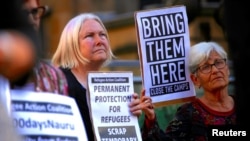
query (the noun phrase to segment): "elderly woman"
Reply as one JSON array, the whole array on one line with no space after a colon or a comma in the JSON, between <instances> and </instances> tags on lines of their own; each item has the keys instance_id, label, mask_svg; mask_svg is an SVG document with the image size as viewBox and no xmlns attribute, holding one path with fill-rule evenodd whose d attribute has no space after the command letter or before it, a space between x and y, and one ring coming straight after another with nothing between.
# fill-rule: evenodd
<instances>
[{"instance_id":1,"label":"elderly woman","mask_svg":"<svg viewBox=\"0 0 250 141\"><path fill-rule=\"evenodd\" d=\"M87 134L89 141L94 141L95 139L91 122L91 119L89 111L89 104L87 90L87 77L89 71L100 71L101 67L108 63L112 59L113 55L111 49L107 30L102 22L99 17L91 13L83 13L71 19L67 24L62 32L58 47L52 59L53 64L60 67L63 71L67 79L69 86L69 95L75 99L80 111ZM140 105L140 101L137 94L135 92L132 97L133 99L129 106L132 114L139 116L141 113Z\"/></svg>"},{"instance_id":2,"label":"elderly woman","mask_svg":"<svg viewBox=\"0 0 250 141\"><path fill-rule=\"evenodd\" d=\"M201 42L191 47L190 51L189 68L191 73L190 76L194 84L199 88L203 88L204 93L201 97L197 98L192 102L186 103L179 107L177 111L173 120L169 124L165 132L160 129L155 114L154 110L151 105L152 103L144 101L151 101L150 97L145 96L145 91L142 92L141 103L142 109L145 113L145 119L144 124L142 130L144 140L195 140L204 141L208 140L208 137L211 136L212 131L211 129L216 127L218 128L222 127L226 130L224 127L233 127L236 123L236 119L235 104L233 96L229 95L228 91L229 79L229 68L227 62L227 54L221 46L214 42Z\"/></svg>"}]
</instances>

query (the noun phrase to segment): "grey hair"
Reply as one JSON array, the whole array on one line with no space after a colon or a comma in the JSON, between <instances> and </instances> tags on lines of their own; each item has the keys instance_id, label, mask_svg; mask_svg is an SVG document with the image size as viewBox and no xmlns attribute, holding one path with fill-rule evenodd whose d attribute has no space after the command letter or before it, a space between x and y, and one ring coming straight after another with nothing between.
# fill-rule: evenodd
<instances>
[{"instance_id":1,"label":"grey hair","mask_svg":"<svg viewBox=\"0 0 250 141\"><path fill-rule=\"evenodd\" d=\"M221 57L227 59L227 54L223 47L218 44L219 43L213 42L201 42L194 45L190 48L189 57L189 71L194 74L199 64L203 61L208 59L211 52L214 51L218 53Z\"/></svg>"},{"instance_id":2,"label":"grey hair","mask_svg":"<svg viewBox=\"0 0 250 141\"><path fill-rule=\"evenodd\" d=\"M100 18L96 15L91 13L83 13L79 15L78 15L70 20L66 25L63 30L61 35L57 49L55 53L52 58L52 62L54 65L59 66L65 68L73 68L79 66L79 62L77 61L80 61L80 63L85 64L89 63L89 60L83 56L82 55L80 51L80 48L78 40L79 38L79 32L83 23L87 20L90 19L96 20L103 28L104 30L107 34L108 41L110 42L107 30ZM107 64L111 61L114 56L112 52L110 45L108 48L109 48L108 59L104 62L103 66Z\"/></svg>"}]
</instances>

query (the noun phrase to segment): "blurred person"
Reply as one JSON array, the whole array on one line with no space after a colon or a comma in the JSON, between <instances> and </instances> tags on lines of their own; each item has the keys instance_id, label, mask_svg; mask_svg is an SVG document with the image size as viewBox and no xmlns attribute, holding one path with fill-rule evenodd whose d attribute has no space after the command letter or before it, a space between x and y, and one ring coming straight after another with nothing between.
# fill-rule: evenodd
<instances>
[{"instance_id":1,"label":"blurred person","mask_svg":"<svg viewBox=\"0 0 250 141\"><path fill-rule=\"evenodd\" d=\"M199 88L203 88L204 91L201 97L197 98L193 101L184 104L178 108L173 120L169 124L166 129L165 132L160 129L158 124L156 115L153 106L151 98L149 96L145 96L145 90L142 91L141 102L141 107L143 112L145 112L145 119L144 124L142 128L142 132L143 140L150 140L154 141L167 140L193 140L206 141L210 137L212 132L211 130L212 128L221 129L228 131L236 127L236 108L235 104L234 95L230 95L228 91L229 79L230 72L229 67L227 63L227 54L223 48L218 44L214 42L201 42L191 47L190 52L189 65L190 75L191 79L195 85Z\"/></svg>"},{"instance_id":2,"label":"blurred person","mask_svg":"<svg viewBox=\"0 0 250 141\"><path fill-rule=\"evenodd\" d=\"M29 72L34 66L36 62L36 58L37 54L36 50L37 46L37 39L36 34L34 30L31 26L27 18L24 13L20 7L21 1L15 0L9 0L5 1L1 1L0 8L0 15L1 19L0 26L0 114L1 112L0 119L0 126L1 124L0 133L1 141L21 141L21 136L17 132L14 127L8 107L8 103L5 98L9 95L9 83L15 83L22 84L26 82L26 77Z\"/></svg>"},{"instance_id":3,"label":"blurred person","mask_svg":"<svg viewBox=\"0 0 250 141\"><path fill-rule=\"evenodd\" d=\"M91 13L83 13L73 18L67 23L62 32L58 46L56 51L52 58L52 63L56 66L60 67L63 71L66 76L69 86L69 95L75 99L79 109L86 131L89 141L94 141L95 138L92 125L90 112L89 108L90 104L88 100L87 85L87 77L89 71L100 71L101 67L109 63L109 62L114 56L111 50L110 43L107 30L99 17ZM131 113L137 116L141 115L140 105L140 101L137 94L135 92L132 96L132 102L129 104Z\"/></svg>"},{"instance_id":4,"label":"blurred person","mask_svg":"<svg viewBox=\"0 0 250 141\"><path fill-rule=\"evenodd\" d=\"M28 36L23 33L17 29L13 29L11 30L9 29L4 31L4 30L0 31L0 101L2 101L2 106L6 108L8 112L9 110L10 112L10 83L15 83L20 86L21 86L27 82L27 76L34 66L36 61L35 52L35 48L34 50L35 45Z\"/></svg>"},{"instance_id":5,"label":"blurred person","mask_svg":"<svg viewBox=\"0 0 250 141\"><path fill-rule=\"evenodd\" d=\"M40 0L22 0L23 2L23 7L30 20L30 21L33 26L35 30L39 31L40 27L42 15L43 17L46 12L46 8L45 6L41 6L40 4Z\"/></svg>"},{"instance_id":6,"label":"blurred person","mask_svg":"<svg viewBox=\"0 0 250 141\"><path fill-rule=\"evenodd\" d=\"M3 19L0 23L0 92L0 110L1 114L0 119L1 128L0 133L1 140L8 141L21 141L21 137L16 130L12 121L11 110L11 93L10 89L22 89L35 91L42 92L49 92L67 95L67 82L65 77L60 69L56 68L49 64L45 61L41 59L41 49L40 40L38 34L38 30L40 19L44 13L39 10L37 10L39 6L39 0L31 0L27 1L19 0L9 0L7 1L2 1L0 11L0 16ZM39 21L35 25L33 21ZM33 16L36 17L32 20Z\"/></svg>"},{"instance_id":7,"label":"blurred person","mask_svg":"<svg viewBox=\"0 0 250 141\"><path fill-rule=\"evenodd\" d=\"M10 31L0 31L0 74L7 78L10 82L14 82L18 80L25 74L30 70L31 70L35 63L35 54L34 45L28 37L22 33L12 30L8 30Z\"/></svg>"},{"instance_id":8,"label":"blurred person","mask_svg":"<svg viewBox=\"0 0 250 141\"><path fill-rule=\"evenodd\" d=\"M7 111L9 111L10 105L10 83L14 83L17 85L24 85L27 81L27 77L29 73L35 65L37 60L38 39L37 35L35 31L32 27L28 19L23 10L20 6L21 2L20 0L12 0L8 1L2 1L0 8L1 9L0 14L1 19L5 19L0 22L0 101L2 102L3 106L7 108Z\"/></svg>"},{"instance_id":9,"label":"blurred person","mask_svg":"<svg viewBox=\"0 0 250 141\"><path fill-rule=\"evenodd\" d=\"M31 28L27 18L24 13L19 7L20 1L16 0L16 1L13 0L9 1L3 1L1 4L1 8L0 15L1 19L5 19L0 22L0 74L5 77L11 82L15 82L19 80L22 81L22 79L27 73L35 65L37 53L36 50L38 46L38 39L35 32L33 28Z\"/></svg>"},{"instance_id":10,"label":"blurred person","mask_svg":"<svg viewBox=\"0 0 250 141\"><path fill-rule=\"evenodd\" d=\"M41 53L38 61L32 72L30 72L29 80L25 85L20 87L13 84L12 87L14 89L19 89L35 91L40 92L48 92L65 95L68 95L68 86L67 81L64 75L60 69L55 67L43 58L42 53ZM26 12L26 13L29 18L30 22L34 28L37 32L37 34L39 34L40 22L42 17L45 13L46 8L44 6L40 6L40 1L38 0L22 0L23 2L23 8ZM45 48L42 48L40 44L40 51L46 52Z\"/></svg>"}]
</instances>

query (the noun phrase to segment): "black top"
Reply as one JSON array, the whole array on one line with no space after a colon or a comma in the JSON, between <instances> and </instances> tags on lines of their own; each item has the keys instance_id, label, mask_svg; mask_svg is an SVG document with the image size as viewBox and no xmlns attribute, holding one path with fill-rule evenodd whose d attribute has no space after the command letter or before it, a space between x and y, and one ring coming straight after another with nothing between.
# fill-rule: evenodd
<instances>
[{"instance_id":1,"label":"black top","mask_svg":"<svg viewBox=\"0 0 250 141\"><path fill-rule=\"evenodd\" d=\"M90 117L89 108L87 102L86 92L86 88L83 87L77 80L73 74L70 69L66 69L60 68L64 73L66 77L68 84L68 88L69 96L75 99L76 102L80 111L81 116L84 124L85 126L86 133L89 141L94 141L94 135L92 127L92 123Z\"/></svg>"}]
</instances>

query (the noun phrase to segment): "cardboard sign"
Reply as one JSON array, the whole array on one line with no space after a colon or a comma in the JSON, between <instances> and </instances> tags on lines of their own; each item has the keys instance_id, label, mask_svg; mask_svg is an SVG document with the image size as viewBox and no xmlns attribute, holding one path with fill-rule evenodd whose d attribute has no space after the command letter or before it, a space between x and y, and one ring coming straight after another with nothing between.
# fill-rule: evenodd
<instances>
[{"instance_id":1,"label":"cardboard sign","mask_svg":"<svg viewBox=\"0 0 250 141\"><path fill-rule=\"evenodd\" d=\"M14 124L20 134L24 137L24 141L44 141L42 140L51 141L86 141L88 140L84 126L78 108L74 99L69 97L56 94L36 92L25 91L19 90L11 90L11 102L12 113Z\"/></svg>"},{"instance_id":2,"label":"cardboard sign","mask_svg":"<svg viewBox=\"0 0 250 141\"><path fill-rule=\"evenodd\" d=\"M92 120L97 141L106 141L110 140L115 141L128 141L126 140L133 141L141 141L141 135L139 125L138 118L130 113L128 105L131 101L134 91L133 82L133 72L90 72L88 75L88 87L90 100Z\"/></svg>"},{"instance_id":3,"label":"cardboard sign","mask_svg":"<svg viewBox=\"0 0 250 141\"><path fill-rule=\"evenodd\" d=\"M190 78L190 74L188 68L188 62L190 43L188 23L187 15L185 6L177 6L173 7L168 7L159 9L155 9L146 11L141 11L135 12L135 17L137 33L137 40L139 48L138 51L143 81L143 85L146 91L146 95L151 97L155 106L160 106L182 102L189 101L195 97L195 89L193 84Z\"/></svg>"}]
</instances>

